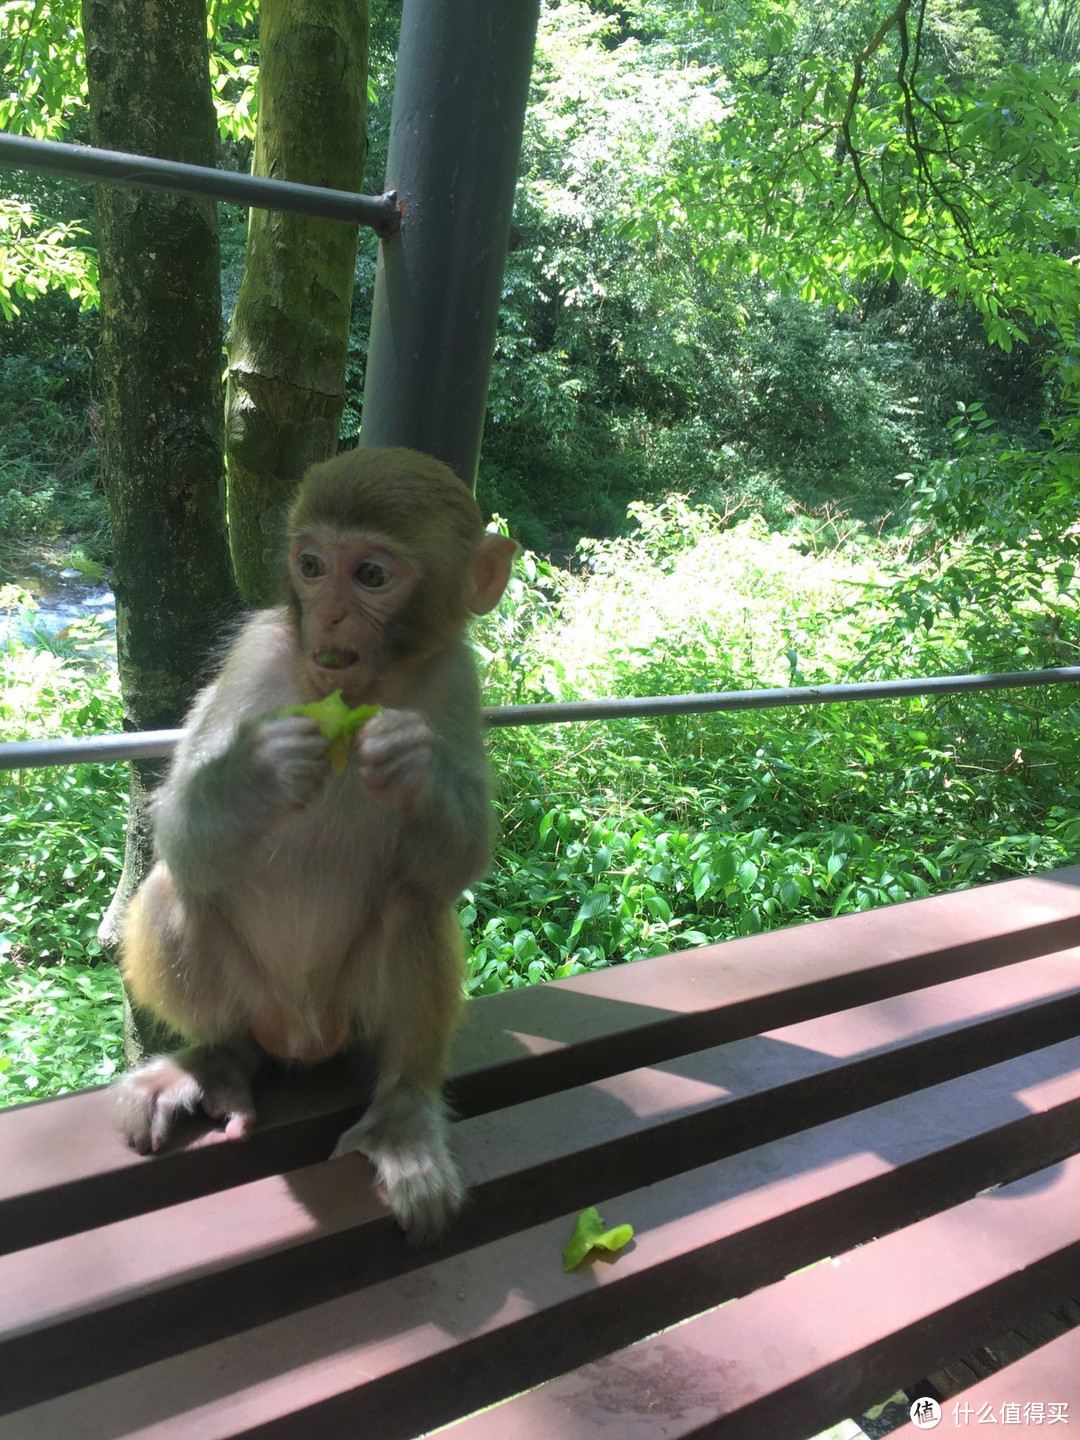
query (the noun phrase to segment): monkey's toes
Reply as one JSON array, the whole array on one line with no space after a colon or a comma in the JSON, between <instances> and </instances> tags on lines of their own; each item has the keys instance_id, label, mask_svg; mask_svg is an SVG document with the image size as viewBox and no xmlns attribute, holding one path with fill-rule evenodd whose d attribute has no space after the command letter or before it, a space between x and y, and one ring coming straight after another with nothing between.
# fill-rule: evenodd
<instances>
[{"instance_id":1,"label":"monkey's toes","mask_svg":"<svg viewBox=\"0 0 1080 1440\"><path fill-rule=\"evenodd\" d=\"M391 1212L412 1246L427 1244L437 1239L449 1226L459 1212L465 1195L465 1188L456 1167L450 1161L443 1167L426 1157L420 1165L383 1164L379 1167Z\"/></svg>"},{"instance_id":2,"label":"monkey's toes","mask_svg":"<svg viewBox=\"0 0 1080 1440\"><path fill-rule=\"evenodd\" d=\"M212 1118L219 1121L224 1120L224 1134L229 1141L243 1141L248 1138L255 1124L256 1115L250 1095L245 1092L209 1092L202 1098L202 1109Z\"/></svg>"},{"instance_id":3,"label":"monkey's toes","mask_svg":"<svg viewBox=\"0 0 1080 1440\"><path fill-rule=\"evenodd\" d=\"M114 1104L117 1124L127 1143L141 1155L158 1151L167 1139L177 1115L193 1111L201 1096L201 1088L195 1078L167 1057L159 1057L122 1077L115 1087Z\"/></svg>"},{"instance_id":4,"label":"monkey's toes","mask_svg":"<svg viewBox=\"0 0 1080 1440\"><path fill-rule=\"evenodd\" d=\"M173 1056L156 1057L117 1081L114 1101L117 1124L126 1141L140 1154L155 1153L165 1145L179 1116L193 1114L200 1106L212 1119L225 1121L225 1136L230 1140L246 1140L256 1119L250 1090L231 1075L228 1058L195 1051L184 1053L185 1064ZM217 1078L225 1070L225 1079Z\"/></svg>"}]
</instances>

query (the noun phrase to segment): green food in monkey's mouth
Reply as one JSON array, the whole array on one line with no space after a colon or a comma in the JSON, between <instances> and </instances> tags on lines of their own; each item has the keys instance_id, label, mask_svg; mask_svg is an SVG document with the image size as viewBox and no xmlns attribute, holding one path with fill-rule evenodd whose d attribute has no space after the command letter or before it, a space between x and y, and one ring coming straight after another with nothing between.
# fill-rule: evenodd
<instances>
[{"instance_id":1,"label":"green food in monkey's mouth","mask_svg":"<svg viewBox=\"0 0 1080 1440\"><path fill-rule=\"evenodd\" d=\"M315 663L321 668L328 669L345 669L356 663L358 656L357 652L351 650L337 649L325 649L315 653L314 658Z\"/></svg>"},{"instance_id":2,"label":"green food in monkey's mouth","mask_svg":"<svg viewBox=\"0 0 1080 1440\"><path fill-rule=\"evenodd\" d=\"M377 705L364 705L351 709L345 704L340 688L326 698L304 705L287 707L282 713L302 715L314 719L318 724L321 732L328 741L328 756L332 771L339 774L346 768L350 737L382 709Z\"/></svg>"}]
</instances>

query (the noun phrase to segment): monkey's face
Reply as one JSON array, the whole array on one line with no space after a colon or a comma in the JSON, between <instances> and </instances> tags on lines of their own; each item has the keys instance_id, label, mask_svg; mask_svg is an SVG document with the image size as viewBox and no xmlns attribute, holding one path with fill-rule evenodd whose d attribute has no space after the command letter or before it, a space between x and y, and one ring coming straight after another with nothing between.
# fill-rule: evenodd
<instances>
[{"instance_id":1,"label":"monkey's face","mask_svg":"<svg viewBox=\"0 0 1080 1440\"><path fill-rule=\"evenodd\" d=\"M290 548L289 561L292 586L299 612L299 640L304 674L318 695L327 695L340 688L349 704L359 704L387 661L387 641L394 629L394 622L406 606L418 582L417 564L389 541L377 535L314 528L294 541Z\"/></svg>"}]
</instances>

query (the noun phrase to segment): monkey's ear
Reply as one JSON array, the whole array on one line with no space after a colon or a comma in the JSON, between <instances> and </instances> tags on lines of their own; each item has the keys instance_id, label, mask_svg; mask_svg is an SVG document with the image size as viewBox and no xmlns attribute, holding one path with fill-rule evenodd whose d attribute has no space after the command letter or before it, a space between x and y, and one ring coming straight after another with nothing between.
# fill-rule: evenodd
<instances>
[{"instance_id":1,"label":"monkey's ear","mask_svg":"<svg viewBox=\"0 0 1080 1440\"><path fill-rule=\"evenodd\" d=\"M503 535L488 533L483 537L473 560L471 577L472 583L467 602L470 610L477 615L489 613L498 604L509 580L513 562L519 550L517 542Z\"/></svg>"}]
</instances>

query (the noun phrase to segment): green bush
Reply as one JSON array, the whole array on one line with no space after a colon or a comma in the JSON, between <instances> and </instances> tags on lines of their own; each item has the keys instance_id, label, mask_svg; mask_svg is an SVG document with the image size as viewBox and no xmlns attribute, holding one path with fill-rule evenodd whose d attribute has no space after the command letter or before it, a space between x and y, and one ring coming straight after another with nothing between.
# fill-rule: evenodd
<instances>
[{"instance_id":1,"label":"green bush","mask_svg":"<svg viewBox=\"0 0 1080 1440\"><path fill-rule=\"evenodd\" d=\"M501 785L503 839L494 873L469 894L463 913L471 954L469 988L484 993L625 960L1066 863L1080 851L1080 776L1073 737L1080 712L1072 688L1063 688L492 732L492 747ZM840 682L874 675L961 672L978 663L981 615L944 608L927 623L902 603L913 569L903 541L865 541L806 555L800 536L771 533L755 518L725 529L715 515L674 497L657 506L633 506L637 529L628 539L584 544L585 575L558 573L531 558L501 610L478 635L492 699L509 703ZM1055 597L1048 588L1043 604L1030 604L1014 616L1015 626L1037 634Z\"/></svg>"},{"instance_id":2,"label":"green bush","mask_svg":"<svg viewBox=\"0 0 1080 1440\"><path fill-rule=\"evenodd\" d=\"M471 993L482 993L1063 864L1080 854L1080 776L1074 739L1080 711L1071 687L491 731L502 826L495 867L462 904ZM985 614L920 590L970 563L971 547L939 538L929 559L916 561L912 538L877 540L855 531L836 543L812 543L806 532L777 534L754 516L729 525L714 512L673 495L657 505L634 505L628 538L584 543L573 574L525 554L500 609L481 623L474 637L492 704L829 683L886 675L961 672L1011 655L1041 664L1040 637L1053 617L1075 632L1075 602L1055 575L1010 612L1009 651L1000 627L987 639ZM25 772L7 777L1 843L6 887L0 905L1 1094L14 1099L102 1079L120 1059L121 1012L115 972L100 964L95 930L118 876L123 844L124 767L106 765ZM54 642L54 651L10 643L4 657L0 728L5 738L116 729L120 720L114 675L87 662L85 650Z\"/></svg>"},{"instance_id":3,"label":"green bush","mask_svg":"<svg viewBox=\"0 0 1080 1440\"><path fill-rule=\"evenodd\" d=\"M112 964L104 963L96 931L118 878L123 855L126 790L125 767L80 765L0 773L0 1102L46 1095L106 1079L122 1058L122 1006L118 978ZM0 739L5 741L118 731L122 719L114 668L100 664L101 629L87 623L69 640L25 644L8 639L0 654ZM19 598L9 591L5 597L9 606Z\"/></svg>"},{"instance_id":4,"label":"green bush","mask_svg":"<svg viewBox=\"0 0 1080 1440\"><path fill-rule=\"evenodd\" d=\"M108 1081L119 1067L123 1053L123 1022L121 989L117 970L107 965L89 967L75 963L28 965L0 959L0 1105L41 1097Z\"/></svg>"},{"instance_id":5,"label":"green bush","mask_svg":"<svg viewBox=\"0 0 1080 1440\"><path fill-rule=\"evenodd\" d=\"M110 549L107 513L99 476L97 444L93 429L94 412L89 393L89 360L84 350L70 344L43 363L23 354L0 354L0 564L15 569L24 560L27 542L49 543L64 535L75 535L96 560L107 559Z\"/></svg>"}]
</instances>

